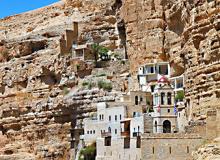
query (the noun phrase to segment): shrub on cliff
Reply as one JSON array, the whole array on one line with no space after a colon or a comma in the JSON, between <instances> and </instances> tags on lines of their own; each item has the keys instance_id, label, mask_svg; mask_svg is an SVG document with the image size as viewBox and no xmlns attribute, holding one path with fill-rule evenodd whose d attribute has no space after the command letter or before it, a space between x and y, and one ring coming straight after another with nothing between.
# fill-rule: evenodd
<instances>
[{"instance_id":1,"label":"shrub on cliff","mask_svg":"<svg viewBox=\"0 0 220 160\"><path fill-rule=\"evenodd\" d=\"M101 46L97 43L95 43L91 45L91 51L94 57L95 61L95 65L97 66L97 62L100 57L101 59L102 60L109 60L108 53L109 50L105 47L103 46Z\"/></svg>"},{"instance_id":2,"label":"shrub on cliff","mask_svg":"<svg viewBox=\"0 0 220 160\"><path fill-rule=\"evenodd\" d=\"M95 143L91 145L86 147L80 151L80 153L79 160L91 160L95 159L96 153L96 147Z\"/></svg>"},{"instance_id":3,"label":"shrub on cliff","mask_svg":"<svg viewBox=\"0 0 220 160\"><path fill-rule=\"evenodd\" d=\"M175 97L175 101L178 102L183 101L184 97L184 92L182 91L178 91Z\"/></svg>"},{"instance_id":4,"label":"shrub on cliff","mask_svg":"<svg viewBox=\"0 0 220 160\"><path fill-rule=\"evenodd\" d=\"M110 82L106 82L102 80L100 81L98 81L98 87L101 89L108 90L106 91L111 91L112 89L112 84Z\"/></svg>"}]
</instances>

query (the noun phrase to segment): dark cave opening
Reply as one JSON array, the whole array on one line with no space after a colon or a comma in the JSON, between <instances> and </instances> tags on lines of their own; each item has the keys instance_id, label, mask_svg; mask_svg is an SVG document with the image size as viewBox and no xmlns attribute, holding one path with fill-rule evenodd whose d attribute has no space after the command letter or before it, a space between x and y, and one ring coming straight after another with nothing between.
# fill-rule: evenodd
<instances>
[{"instance_id":1,"label":"dark cave opening","mask_svg":"<svg viewBox=\"0 0 220 160\"><path fill-rule=\"evenodd\" d=\"M125 53L124 58L127 59L128 59L127 50L126 43L127 39L126 34L126 29L124 20L120 20L122 21L118 22L118 25L117 25L119 33L119 37L121 40L120 48L124 48L124 53L125 51L124 55Z\"/></svg>"}]
</instances>

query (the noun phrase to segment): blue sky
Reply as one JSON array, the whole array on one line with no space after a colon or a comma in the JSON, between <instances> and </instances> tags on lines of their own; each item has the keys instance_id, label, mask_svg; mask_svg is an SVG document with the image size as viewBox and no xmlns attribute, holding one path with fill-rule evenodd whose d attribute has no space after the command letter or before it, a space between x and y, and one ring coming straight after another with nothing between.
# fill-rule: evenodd
<instances>
[{"instance_id":1,"label":"blue sky","mask_svg":"<svg viewBox=\"0 0 220 160\"><path fill-rule=\"evenodd\" d=\"M8 16L21 13L32 10L48 5L58 1L60 0L0 0L0 19L5 17Z\"/></svg>"}]
</instances>

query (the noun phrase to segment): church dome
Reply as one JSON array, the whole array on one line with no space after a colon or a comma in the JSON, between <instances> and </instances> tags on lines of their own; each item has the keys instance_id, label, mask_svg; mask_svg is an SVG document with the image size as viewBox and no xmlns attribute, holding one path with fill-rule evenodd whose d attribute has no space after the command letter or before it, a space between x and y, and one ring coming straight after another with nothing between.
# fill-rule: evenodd
<instances>
[{"instance_id":1,"label":"church dome","mask_svg":"<svg viewBox=\"0 0 220 160\"><path fill-rule=\"evenodd\" d=\"M158 83L169 83L168 77L167 79L165 76L162 76L158 81Z\"/></svg>"}]
</instances>

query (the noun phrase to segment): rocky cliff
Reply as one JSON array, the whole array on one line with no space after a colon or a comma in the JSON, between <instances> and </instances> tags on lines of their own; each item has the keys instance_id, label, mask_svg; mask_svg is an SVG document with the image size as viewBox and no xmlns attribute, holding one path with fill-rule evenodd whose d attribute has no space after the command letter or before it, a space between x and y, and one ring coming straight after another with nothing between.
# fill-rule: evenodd
<instances>
[{"instance_id":1,"label":"rocky cliff","mask_svg":"<svg viewBox=\"0 0 220 160\"><path fill-rule=\"evenodd\" d=\"M214 0L125 0L74 0L63 0L63 1L44 8L22 14L9 17L0 20L0 72L0 97L1 101L0 114L0 130L3 134L0 138L0 159L69 159L70 137L69 130L77 108L80 108L79 117L83 117L95 110L93 103L100 101L111 101L118 97L113 93L93 90L89 91L80 91L80 78L77 77L76 62L71 56L61 55L59 51L59 41L67 29L72 29L72 22L79 22L79 43L99 43L115 51L128 55L130 63L130 71L136 84L133 84L133 89L137 88L137 83L136 73L139 65L156 60L161 61L169 61L173 70L172 74L176 76L185 73L185 84L186 102L189 117L194 119L205 114L208 108L214 109L218 107L220 80L219 76L220 22L220 0ZM86 68L91 68L91 64L83 63ZM72 94L67 96L70 90Z\"/></svg>"},{"instance_id":2,"label":"rocky cliff","mask_svg":"<svg viewBox=\"0 0 220 160\"><path fill-rule=\"evenodd\" d=\"M0 97L1 101L0 114L0 128L1 134L0 139L1 143L0 150L0 159L70 159L70 128L79 123L82 118L87 116L96 109L94 103L102 101L113 101L118 95L100 90L86 90L80 85L82 80L79 76L76 65L80 65L81 70L92 70L93 64L75 59L70 55L61 55L59 45L60 39L64 36L66 30L72 30L73 26L73 22L79 22L79 32L78 43L82 44L87 43L99 43L111 50L123 50L123 45L121 45L115 12L111 7L114 3L97 1L76 1L73 3L65 2L67 3L60 2L44 8L22 14L4 18L0 22L1 29L0 32L0 62L1 60L0 68L1 72L0 77ZM114 73L114 68L109 70ZM122 69L120 63L118 68Z\"/></svg>"},{"instance_id":3,"label":"rocky cliff","mask_svg":"<svg viewBox=\"0 0 220 160\"><path fill-rule=\"evenodd\" d=\"M177 76L184 73L185 77L185 88L187 104L190 111L190 116L198 116L206 113L207 108L215 108L218 106L219 94L219 59L220 37L219 24L220 2L217 0L202 0L198 1L182 0L178 1L168 0L151 0L147 1L143 0L129 0L123 1L123 5L120 13L126 25L126 31L128 55L131 63L131 71L136 79L136 73L139 65L147 62L151 62L156 59L159 61L169 61L172 68L172 75Z\"/></svg>"}]
</instances>

